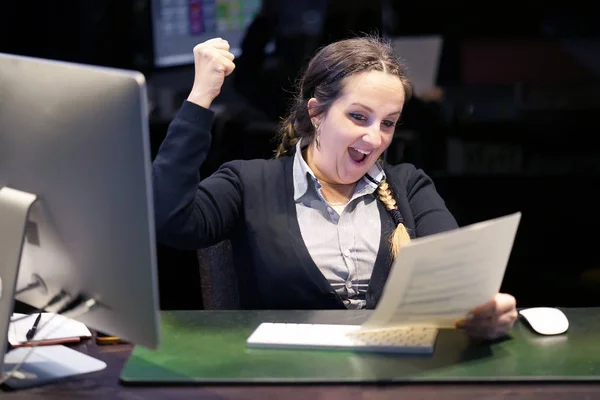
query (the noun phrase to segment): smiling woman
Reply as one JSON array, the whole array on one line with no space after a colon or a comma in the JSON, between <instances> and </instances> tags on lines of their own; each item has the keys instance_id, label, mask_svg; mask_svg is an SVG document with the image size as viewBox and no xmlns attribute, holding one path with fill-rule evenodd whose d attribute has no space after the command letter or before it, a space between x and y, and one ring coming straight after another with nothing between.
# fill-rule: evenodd
<instances>
[{"instance_id":1,"label":"smiling woman","mask_svg":"<svg viewBox=\"0 0 600 400\"><path fill-rule=\"evenodd\" d=\"M376 37L360 37L332 43L317 52L299 81L298 93L289 114L281 125L281 142L274 159L235 161L224 164L216 173L201 180L197 173L209 150L213 114L209 107L219 93L224 80L235 68L228 43L218 37L194 47L195 79L190 94L171 124L153 164L155 210L158 241L176 248L200 249L229 238L232 247L241 307L245 309L296 309L375 308L382 293L394 257L402 257L401 246L413 237L421 237L457 228L456 222L427 175L410 164L388 165L379 159L390 143L405 102L412 95L402 65L388 43ZM471 336L493 338L506 334L516 319L515 301L511 295L499 294L457 324Z\"/></svg>"},{"instance_id":2,"label":"smiling woman","mask_svg":"<svg viewBox=\"0 0 600 400\"><path fill-rule=\"evenodd\" d=\"M391 143L393 137L395 124L399 118L404 102L404 89L401 82L396 76L375 70L371 70L345 78L343 88L340 94L327 111L310 117L314 126L318 126L319 142L323 145L316 148L314 139L306 149L306 161L322 183L345 184L347 198L353 190L357 182L365 175ZM308 110L318 109L318 100L313 97L307 103Z\"/></svg>"},{"instance_id":3,"label":"smiling woman","mask_svg":"<svg viewBox=\"0 0 600 400\"><path fill-rule=\"evenodd\" d=\"M302 79L292 110L282 126L282 140L277 152L277 156L284 154L301 139L305 138L301 146L302 154L308 166L322 186L321 191L324 200L330 204L347 204L351 199L360 180L365 178L373 167L392 141L395 126L400 116L404 103L411 95L411 87L406 77L402 63L389 45L376 37L361 37L336 42L320 50L310 62ZM380 198L393 217L396 228L390 238L392 256L396 256L402 244L410 241L410 236L406 229L388 183L383 174L378 180Z\"/></svg>"}]
</instances>

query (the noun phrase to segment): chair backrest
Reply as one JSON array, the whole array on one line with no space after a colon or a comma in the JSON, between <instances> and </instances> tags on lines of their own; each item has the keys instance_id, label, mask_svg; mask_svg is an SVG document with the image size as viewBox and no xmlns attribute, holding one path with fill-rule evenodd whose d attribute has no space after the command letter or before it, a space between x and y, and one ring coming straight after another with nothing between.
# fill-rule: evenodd
<instances>
[{"instance_id":1,"label":"chair backrest","mask_svg":"<svg viewBox=\"0 0 600 400\"><path fill-rule=\"evenodd\" d=\"M212 246L202 249L197 252L200 271L203 301L205 309L221 310L231 310L240 309L239 298L236 275L233 262L232 249L231 244L229 240L225 240Z\"/></svg>"}]
</instances>

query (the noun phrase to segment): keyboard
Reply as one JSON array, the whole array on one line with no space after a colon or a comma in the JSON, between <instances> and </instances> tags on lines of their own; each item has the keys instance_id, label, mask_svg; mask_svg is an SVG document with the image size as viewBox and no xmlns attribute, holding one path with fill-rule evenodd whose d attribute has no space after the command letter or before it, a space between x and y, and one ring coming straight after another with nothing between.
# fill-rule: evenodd
<instances>
[{"instance_id":1,"label":"keyboard","mask_svg":"<svg viewBox=\"0 0 600 400\"><path fill-rule=\"evenodd\" d=\"M433 353L438 333L438 329L427 327L412 326L368 331L360 330L360 325L310 324L288 323L261 323L247 340L247 346L251 348L306 349L336 349L393 353L426 354Z\"/></svg>"}]
</instances>

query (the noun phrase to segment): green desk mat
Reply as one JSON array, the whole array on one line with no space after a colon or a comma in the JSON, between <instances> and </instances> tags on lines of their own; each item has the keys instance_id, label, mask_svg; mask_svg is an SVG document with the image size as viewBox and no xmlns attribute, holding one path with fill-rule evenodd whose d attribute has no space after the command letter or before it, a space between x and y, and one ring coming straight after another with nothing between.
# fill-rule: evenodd
<instances>
[{"instance_id":1,"label":"green desk mat","mask_svg":"<svg viewBox=\"0 0 600 400\"><path fill-rule=\"evenodd\" d=\"M484 344L472 344L459 330L440 330L433 355L397 355L331 350L302 350L250 349L246 347L245 340L261 322L284 322L357 324L366 319L368 311L182 311L161 312L162 340L160 349L155 352L136 346L121 373L122 384L200 384L297 383L345 383L495 381L600 381L600 309L596 308L563 309L570 321L569 332L558 336L541 336L533 333L524 323L518 322L511 332L511 338Z\"/></svg>"}]
</instances>

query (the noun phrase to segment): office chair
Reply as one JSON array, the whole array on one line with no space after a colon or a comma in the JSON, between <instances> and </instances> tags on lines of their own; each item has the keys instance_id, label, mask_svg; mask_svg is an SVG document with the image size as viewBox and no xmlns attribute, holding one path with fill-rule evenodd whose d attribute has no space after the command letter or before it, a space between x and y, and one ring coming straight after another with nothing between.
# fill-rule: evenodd
<instances>
[{"instance_id":1,"label":"office chair","mask_svg":"<svg viewBox=\"0 0 600 400\"><path fill-rule=\"evenodd\" d=\"M204 309L209 310L233 310L240 309L240 305L236 275L233 262L232 249L231 244L229 240L225 240L212 246L202 249L197 252L202 290Z\"/></svg>"}]
</instances>

